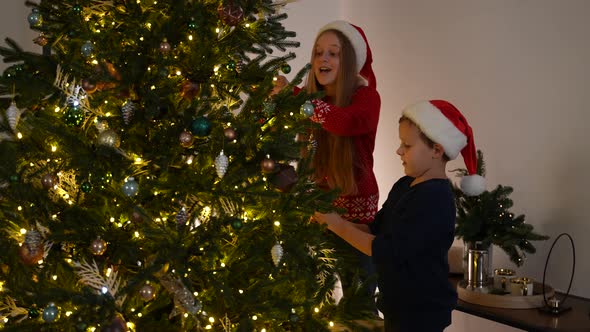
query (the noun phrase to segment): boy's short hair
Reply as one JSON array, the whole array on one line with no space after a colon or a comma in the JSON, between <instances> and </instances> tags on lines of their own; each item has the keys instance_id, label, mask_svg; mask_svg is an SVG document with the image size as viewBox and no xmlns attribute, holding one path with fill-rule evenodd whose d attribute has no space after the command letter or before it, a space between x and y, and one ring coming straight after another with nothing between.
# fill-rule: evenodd
<instances>
[{"instance_id":1,"label":"boy's short hair","mask_svg":"<svg viewBox=\"0 0 590 332\"><path fill-rule=\"evenodd\" d=\"M424 132L420 129L421 128L415 124L410 118L402 115L399 120L399 123L402 123L403 121L407 121L417 128L418 129L420 133L420 137L422 140L428 147L433 148L435 144L438 144L424 134ZM447 162L451 159L447 156L446 152L444 155L443 153L443 161Z\"/></svg>"}]
</instances>

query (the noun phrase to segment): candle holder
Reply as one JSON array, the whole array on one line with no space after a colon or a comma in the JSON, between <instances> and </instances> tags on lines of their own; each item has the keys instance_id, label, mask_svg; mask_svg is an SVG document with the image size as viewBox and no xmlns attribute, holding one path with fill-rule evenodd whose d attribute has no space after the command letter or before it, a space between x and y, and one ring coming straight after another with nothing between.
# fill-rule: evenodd
<instances>
[{"instance_id":1,"label":"candle holder","mask_svg":"<svg viewBox=\"0 0 590 332\"><path fill-rule=\"evenodd\" d=\"M544 269L542 286L543 290L543 295L545 306L539 308L540 312L556 316L558 316L567 311L571 309L571 306L566 306L565 303L569 295L574 276L575 270L575 249L574 242L571 236L566 233L562 233L555 239L551 247L547 257ZM570 241L572 249L572 254L573 260L570 280L567 291L562 299L560 300L555 296L548 299L545 295L545 281L547 269L550 257L553 249L556 243L562 236L566 236Z\"/></svg>"}]
</instances>

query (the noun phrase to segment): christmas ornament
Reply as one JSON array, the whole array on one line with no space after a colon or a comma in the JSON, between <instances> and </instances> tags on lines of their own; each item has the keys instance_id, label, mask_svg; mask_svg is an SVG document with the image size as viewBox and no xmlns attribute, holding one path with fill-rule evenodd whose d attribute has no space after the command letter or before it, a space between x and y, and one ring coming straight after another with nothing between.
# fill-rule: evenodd
<instances>
[{"instance_id":1,"label":"christmas ornament","mask_svg":"<svg viewBox=\"0 0 590 332\"><path fill-rule=\"evenodd\" d=\"M191 132L196 135L199 136L205 136L209 134L211 130L211 123L208 118L204 116L200 116L191 123Z\"/></svg>"},{"instance_id":2,"label":"christmas ornament","mask_svg":"<svg viewBox=\"0 0 590 332\"><path fill-rule=\"evenodd\" d=\"M242 228L243 226L243 221L241 219L237 218L236 218L231 221L231 226L234 230L238 230Z\"/></svg>"},{"instance_id":3,"label":"christmas ornament","mask_svg":"<svg viewBox=\"0 0 590 332\"><path fill-rule=\"evenodd\" d=\"M111 322L111 323L102 327L100 331L103 332L126 332L128 331L127 324L123 318L120 314L117 314Z\"/></svg>"},{"instance_id":4,"label":"christmas ornament","mask_svg":"<svg viewBox=\"0 0 590 332\"><path fill-rule=\"evenodd\" d=\"M289 192L297 182L298 180L297 172L293 166L284 164L278 164L278 173L274 174L270 182L282 192Z\"/></svg>"},{"instance_id":5,"label":"christmas ornament","mask_svg":"<svg viewBox=\"0 0 590 332\"><path fill-rule=\"evenodd\" d=\"M6 110L6 117L8 121L8 123L10 127L13 131L16 131L16 127L20 119L22 112L22 111L17 108L16 104L13 100L10 105Z\"/></svg>"},{"instance_id":6,"label":"christmas ornament","mask_svg":"<svg viewBox=\"0 0 590 332\"><path fill-rule=\"evenodd\" d=\"M32 319L38 318L40 314L39 310L34 304L28 311L28 317Z\"/></svg>"},{"instance_id":7,"label":"christmas ornament","mask_svg":"<svg viewBox=\"0 0 590 332\"><path fill-rule=\"evenodd\" d=\"M233 60L229 60L227 64L226 65L226 69L231 71L235 70L236 66L236 62Z\"/></svg>"},{"instance_id":8,"label":"christmas ornament","mask_svg":"<svg viewBox=\"0 0 590 332\"><path fill-rule=\"evenodd\" d=\"M218 176L221 178L225 175L229 162L228 158L224 154L223 150L222 149L220 153L215 159L215 168Z\"/></svg>"},{"instance_id":9,"label":"christmas ornament","mask_svg":"<svg viewBox=\"0 0 590 332\"><path fill-rule=\"evenodd\" d=\"M264 113L268 116L272 116L273 115L276 108L276 104L273 102L263 102L263 109Z\"/></svg>"},{"instance_id":10,"label":"christmas ornament","mask_svg":"<svg viewBox=\"0 0 590 332\"><path fill-rule=\"evenodd\" d=\"M40 26L41 25L43 20L42 19L41 13L39 12L38 8L33 8L31 13L28 15L27 19L29 24L31 28Z\"/></svg>"},{"instance_id":11,"label":"christmas ornament","mask_svg":"<svg viewBox=\"0 0 590 332\"><path fill-rule=\"evenodd\" d=\"M171 49L171 45L168 43L167 39L165 39L160 43L159 47L159 51L164 54L168 53Z\"/></svg>"},{"instance_id":12,"label":"christmas ornament","mask_svg":"<svg viewBox=\"0 0 590 332\"><path fill-rule=\"evenodd\" d=\"M119 137L116 132L112 129L106 129L98 134L97 141L98 144L101 145L114 148L118 148L120 145L120 141Z\"/></svg>"},{"instance_id":13,"label":"christmas ornament","mask_svg":"<svg viewBox=\"0 0 590 332\"><path fill-rule=\"evenodd\" d=\"M230 26L234 26L240 23L240 22L244 17L244 11L240 6L235 3L230 1L218 7L218 14L222 22Z\"/></svg>"},{"instance_id":14,"label":"christmas ornament","mask_svg":"<svg viewBox=\"0 0 590 332\"><path fill-rule=\"evenodd\" d=\"M283 246L282 248L281 244L277 243L272 247L271 252L272 259L275 266L278 266L283 256Z\"/></svg>"},{"instance_id":15,"label":"christmas ornament","mask_svg":"<svg viewBox=\"0 0 590 332\"><path fill-rule=\"evenodd\" d=\"M136 107L135 103L131 100L128 99L123 105L121 110L124 123L128 125L133 117Z\"/></svg>"},{"instance_id":16,"label":"christmas ornament","mask_svg":"<svg viewBox=\"0 0 590 332\"><path fill-rule=\"evenodd\" d=\"M134 177L128 177L124 183L122 187L122 190L125 195L131 197L131 196L135 196L138 192L139 189L138 184L135 180Z\"/></svg>"},{"instance_id":17,"label":"christmas ornament","mask_svg":"<svg viewBox=\"0 0 590 332\"><path fill-rule=\"evenodd\" d=\"M185 99L186 99L190 100L194 98L199 94L200 90L200 85L189 80L187 80L182 83L181 90L181 96Z\"/></svg>"},{"instance_id":18,"label":"christmas ornament","mask_svg":"<svg viewBox=\"0 0 590 332\"><path fill-rule=\"evenodd\" d=\"M238 58L236 62L235 70L237 73L241 73L243 71L244 65L244 61L240 58Z\"/></svg>"},{"instance_id":19,"label":"christmas ornament","mask_svg":"<svg viewBox=\"0 0 590 332\"><path fill-rule=\"evenodd\" d=\"M23 243L19 249L19 255L23 262L27 265L31 265L36 263L42 259L44 254L44 249L41 235L38 231L34 230L30 230L25 234L25 238Z\"/></svg>"},{"instance_id":20,"label":"christmas ornament","mask_svg":"<svg viewBox=\"0 0 590 332\"><path fill-rule=\"evenodd\" d=\"M90 249L93 255L97 255L98 256L103 255L107 248L107 244L104 240L99 237L98 238L92 241L90 247Z\"/></svg>"},{"instance_id":21,"label":"christmas ornament","mask_svg":"<svg viewBox=\"0 0 590 332\"><path fill-rule=\"evenodd\" d=\"M189 131L183 130L179 136L179 141L181 146L186 148L190 147L193 143L193 139L194 139L193 135Z\"/></svg>"},{"instance_id":22,"label":"christmas ornament","mask_svg":"<svg viewBox=\"0 0 590 332\"><path fill-rule=\"evenodd\" d=\"M189 30L193 30L193 31L197 29L198 27L198 25L194 17L191 17L187 25L187 28L188 26Z\"/></svg>"},{"instance_id":23,"label":"christmas ornament","mask_svg":"<svg viewBox=\"0 0 590 332\"><path fill-rule=\"evenodd\" d=\"M186 225L186 223L188 219L188 214L185 207L182 207L178 212L176 215L176 219L177 225L182 226Z\"/></svg>"},{"instance_id":24,"label":"christmas ornament","mask_svg":"<svg viewBox=\"0 0 590 332\"><path fill-rule=\"evenodd\" d=\"M64 113L63 118L65 123L70 126L79 126L83 123L84 119L84 112L80 105L76 100L75 102L69 103Z\"/></svg>"},{"instance_id":25,"label":"christmas ornament","mask_svg":"<svg viewBox=\"0 0 590 332\"><path fill-rule=\"evenodd\" d=\"M275 171L276 165L275 161L273 160L267 155L267 157L261 161L261 168L263 173L271 173Z\"/></svg>"},{"instance_id":26,"label":"christmas ornament","mask_svg":"<svg viewBox=\"0 0 590 332\"><path fill-rule=\"evenodd\" d=\"M86 41L81 47L81 51L84 57L91 57L94 51L94 46L92 42L90 41Z\"/></svg>"},{"instance_id":27,"label":"christmas ornament","mask_svg":"<svg viewBox=\"0 0 590 332\"><path fill-rule=\"evenodd\" d=\"M86 181L82 183L80 187L83 193L88 193L92 190L92 186L90 182Z\"/></svg>"},{"instance_id":28,"label":"christmas ornament","mask_svg":"<svg viewBox=\"0 0 590 332\"><path fill-rule=\"evenodd\" d=\"M291 65L285 64L281 66L281 71L285 74L289 74L291 71L291 67L289 66Z\"/></svg>"},{"instance_id":29,"label":"christmas ornament","mask_svg":"<svg viewBox=\"0 0 590 332\"><path fill-rule=\"evenodd\" d=\"M78 5L80 4L74 4L76 5L72 6L72 11L76 14L80 14L82 10L82 6Z\"/></svg>"},{"instance_id":30,"label":"christmas ornament","mask_svg":"<svg viewBox=\"0 0 590 332\"><path fill-rule=\"evenodd\" d=\"M155 291L154 287L149 284L146 284L140 288L139 293L140 297L145 301L149 301L153 299L155 296Z\"/></svg>"},{"instance_id":31,"label":"christmas ornament","mask_svg":"<svg viewBox=\"0 0 590 332\"><path fill-rule=\"evenodd\" d=\"M43 310L42 317L45 322L52 322L56 320L57 319L59 315L59 311L55 304L56 303L49 303L47 307Z\"/></svg>"},{"instance_id":32,"label":"christmas ornament","mask_svg":"<svg viewBox=\"0 0 590 332\"><path fill-rule=\"evenodd\" d=\"M314 110L315 108L312 102L308 100L301 105L300 109L300 113L308 117L312 116L314 114Z\"/></svg>"},{"instance_id":33,"label":"christmas ornament","mask_svg":"<svg viewBox=\"0 0 590 332\"><path fill-rule=\"evenodd\" d=\"M83 79L81 82L82 88L87 94L91 94L95 92L97 89L97 85L95 81L90 79Z\"/></svg>"},{"instance_id":34,"label":"christmas ornament","mask_svg":"<svg viewBox=\"0 0 590 332\"><path fill-rule=\"evenodd\" d=\"M132 209L130 216L130 220L135 223L142 223L144 220L146 216L145 212L141 207L137 206Z\"/></svg>"},{"instance_id":35,"label":"christmas ornament","mask_svg":"<svg viewBox=\"0 0 590 332\"><path fill-rule=\"evenodd\" d=\"M295 323L297 323L299 321L299 317L295 311L295 309L292 309L291 314L290 312L289 318L290 322Z\"/></svg>"},{"instance_id":36,"label":"christmas ornament","mask_svg":"<svg viewBox=\"0 0 590 332\"><path fill-rule=\"evenodd\" d=\"M53 188L59 183L59 179L56 174L50 173L48 173L44 175L41 180L41 183L44 189L49 189Z\"/></svg>"},{"instance_id":37,"label":"christmas ornament","mask_svg":"<svg viewBox=\"0 0 590 332\"><path fill-rule=\"evenodd\" d=\"M39 35L39 36L34 39L33 38L34 43L42 47L47 45L48 41L48 39L42 34Z\"/></svg>"},{"instance_id":38,"label":"christmas ornament","mask_svg":"<svg viewBox=\"0 0 590 332\"><path fill-rule=\"evenodd\" d=\"M166 273L160 277L160 282L165 289L173 296L175 307L175 311L186 312L194 315L199 312L202 308L202 304L198 301L179 278L175 278L168 273ZM172 312L171 316L173 316L177 313Z\"/></svg>"},{"instance_id":39,"label":"christmas ornament","mask_svg":"<svg viewBox=\"0 0 590 332\"><path fill-rule=\"evenodd\" d=\"M224 135L227 139L231 141L235 139L237 135L236 131L232 128L227 128L225 129L224 130Z\"/></svg>"}]
</instances>

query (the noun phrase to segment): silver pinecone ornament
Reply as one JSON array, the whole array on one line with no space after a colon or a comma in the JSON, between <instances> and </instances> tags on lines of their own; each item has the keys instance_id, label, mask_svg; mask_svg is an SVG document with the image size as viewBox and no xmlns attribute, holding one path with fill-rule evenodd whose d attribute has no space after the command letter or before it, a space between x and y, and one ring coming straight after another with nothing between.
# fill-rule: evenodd
<instances>
[{"instance_id":1,"label":"silver pinecone ornament","mask_svg":"<svg viewBox=\"0 0 590 332\"><path fill-rule=\"evenodd\" d=\"M176 215L176 219L177 225L182 226L184 226L186 223L188 219L188 214L185 207L182 207L178 212Z\"/></svg>"},{"instance_id":2,"label":"silver pinecone ornament","mask_svg":"<svg viewBox=\"0 0 590 332\"><path fill-rule=\"evenodd\" d=\"M18 123L19 122L22 111L17 108L16 104L13 100L10 105L6 110L6 116L9 125L12 130L15 131Z\"/></svg>"},{"instance_id":3,"label":"silver pinecone ornament","mask_svg":"<svg viewBox=\"0 0 590 332\"><path fill-rule=\"evenodd\" d=\"M127 125L129 124L133 117L136 107L135 103L131 100L129 98L123 105L121 110L124 123Z\"/></svg>"},{"instance_id":4,"label":"silver pinecone ornament","mask_svg":"<svg viewBox=\"0 0 590 332\"><path fill-rule=\"evenodd\" d=\"M281 244L277 243L272 247L271 252L272 259L275 266L278 266L283 256L283 246L282 248Z\"/></svg>"},{"instance_id":5,"label":"silver pinecone ornament","mask_svg":"<svg viewBox=\"0 0 590 332\"><path fill-rule=\"evenodd\" d=\"M221 178L225 175L229 162L228 158L224 154L223 150L221 150L220 154L216 157L215 162L215 168L218 176Z\"/></svg>"}]
</instances>

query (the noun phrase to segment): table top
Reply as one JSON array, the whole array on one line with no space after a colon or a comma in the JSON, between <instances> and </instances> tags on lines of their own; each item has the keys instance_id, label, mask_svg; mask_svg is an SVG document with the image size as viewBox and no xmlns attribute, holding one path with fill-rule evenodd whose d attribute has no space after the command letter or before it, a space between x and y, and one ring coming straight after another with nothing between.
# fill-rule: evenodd
<instances>
[{"instance_id":1,"label":"table top","mask_svg":"<svg viewBox=\"0 0 590 332\"><path fill-rule=\"evenodd\" d=\"M459 299L457 305L456 310L514 327L533 332L556 331L590 331L590 299L569 295L563 304L567 307L571 305L571 309L557 316L541 312L539 309L508 309L483 306L469 303ZM454 287L464 277L461 275L454 275L449 278ZM556 291L556 297L561 300L565 295Z\"/></svg>"}]
</instances>

